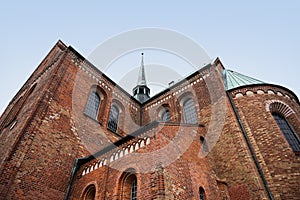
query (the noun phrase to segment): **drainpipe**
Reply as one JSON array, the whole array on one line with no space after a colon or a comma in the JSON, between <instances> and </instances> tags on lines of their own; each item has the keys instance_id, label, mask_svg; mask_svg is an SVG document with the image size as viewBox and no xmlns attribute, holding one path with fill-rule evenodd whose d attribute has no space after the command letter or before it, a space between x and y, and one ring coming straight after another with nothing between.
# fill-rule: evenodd
<instances>
[{"instance_id":1,"label":"drainpipe","mask_svg":"<svg viewBox=\"0 0 300 200\"><path fill-rule=\"evenodd\" d=\"M74 181L74 178L78 169L84 161L88 159L88 157L83 157L85 158L76 158L75 162L74 163L70 179L68 186L66 195L64 199L64 200L68 200L71 190L73 181Z\"/></svg>"},{"instance_id":2,"label":"drainpipe","mask_svg":"<svg viewBox=\"0 0 300 200\"><path fill-rule=\"evenodd\" d=\"M242 132L245 139L248 147L250 151L252 157L254 161L256 167L262 180L264 186L268 196L270 200L274 200L274 199L269 187L265 178L263 172L256 156L253 148L250 142L250 140L243 125L240 117L231 95L227 90L226 92L228 97L231 105L235 114L235 116L237 120Z\"/></svg>"}]
</instances>

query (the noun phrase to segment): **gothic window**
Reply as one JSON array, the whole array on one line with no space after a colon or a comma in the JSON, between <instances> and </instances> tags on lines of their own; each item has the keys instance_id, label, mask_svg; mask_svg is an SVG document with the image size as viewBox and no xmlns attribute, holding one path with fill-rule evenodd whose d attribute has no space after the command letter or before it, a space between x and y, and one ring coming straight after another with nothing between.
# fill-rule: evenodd
<instances>
[{"instance_id":1,"label":"gothic window","mask_svg":"<svg viewBox=\"0 0 300 200\"><path fill-rule=\"evenodd\" d=\"M277 113L272 113L273 116L278 125L286 139L293 150L293 151L298 152L300 152L300 142L296 135L295 134L293 130L285 118L281 115Z\"/></svg>"},{"instance_id":2,"label":"gothic window","mask_svg":"<svg viewBox=\"0 0 300 200\"><path fill-rule=\"evenodd\" d=\"M86 189L86 190L84 194L84 198L82 199L87 200L94 200L96 195L96 189L94 185L90 186Z\"/></svg>"},{"instance_id":3,"label":"gothic window","mask_svg":"<svg viewBox=\"0 0 300 200\"><path fill-rule=\"evenodd\" d=\"M200 186L199 191L200 200L205 200L206 199L205 194L205 192L203 188L201 187Z\"/></svg>"},{"instance_id":4,"label":"gothic window","mask_svg":"<svg viewBox=\"0 0 300 200\"><path fill-rule=\"evenodd\" d=\"M190 98L188 99L183 103L183 107L184 117L185 123L194 124L198 123L197 115L194 103L194 101Z\"/></svg>"},{"instance_id":5,"label":"gothic window","mask_svg":"<svg viewBox=\"0 0 300 200\"><path fill-rule=\"evenodd\" d=\"M113 131L116 132L117 132L118 125L119 113L119 108L118 110L117 106L113 105L112 106L110 110L109 118L108 123L108 128Z\"/></svg>"},{"instance_id":6,"label":"gothic window","mask_svg":"<svg viewBox=\"0 0 300 200\"><path fill-rule=\"evenodd\" d=\"M122 187L121 191L122 191L121 199L124 200L136 200L137 198L137 178L135 174L133 173L125 173L125 175L123 179L122 180Z\"/></svg>"},{"instance_id":7,"label":"gothic window","mask_svg":"<svg viewBox=\"0 0 300 200\"><path fill-rule=\"evenodd\" d=\"M89 116L94 119L97 119L99 109L100 105L100 96L94 91L93 90L90 94L85 110L85 113Z\"/></svg>"},{"instance_id":8,"label":"gothic window","mask_svg":"<svg viewBox=\"0 0 300 200\"><path fill-rule=\"evenodd\" d=\"M170 122L170 111L169 110L165 110L162 114L161 119L163 122Z\"/></svg>"}]
</instances>

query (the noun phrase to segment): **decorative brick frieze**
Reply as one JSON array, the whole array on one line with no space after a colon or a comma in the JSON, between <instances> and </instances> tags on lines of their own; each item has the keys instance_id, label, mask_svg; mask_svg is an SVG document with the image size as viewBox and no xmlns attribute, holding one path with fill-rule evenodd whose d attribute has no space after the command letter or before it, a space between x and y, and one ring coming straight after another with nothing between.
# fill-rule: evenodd
<instances>
[{"instance_id":1,"label":"decorative brick frieze","mask_svg":"<svg viewBox=\"0 0 300 200\"><path fill-rule=\"evenodd\" d=\"M97 72L93 69L94 67L95 66L91 66L91 64L85 61L80 61L80 59L76 57L77 56L73 53L70 54L73 56L72 62L77 66L91 78L102 88L112 93L114 97L118 98L124 105L128 105L136 111L138 111L138 107L137 103L133 103L129 94L125 94L124 96L124 92L122 92L117 88L116 88L115 84L109 83L110 81L105 79L101 74L102 73Z\"/></svg>"},{"instance_id":2,"label":"decorative brick frieze","mask_svg":"<svg viewBox=\"0 0 300 200\"><path fill-rule=\"evenodd\" d=\"M94 162L91 164L86 164L89 166L84 168L81 175L83 176L101 167L106 165L108 166L119 159L123 158L123 156L125 160L126 158L125 156L138 150L150 144L151 139L149 138L151 137L143 137L145 138L134 140L133 140L119 147L116 146L115 149L114 149L102 156L101 157L99 161Z\"/></svg>"},{"instance_id":3,"label":"decorative brick frieze","mask_svg":"<svg viewBox=\"0 0 300 200\"><path fill-rule=\"evenodd\" d=\"M285 89L282 87L277 87L273 85L265 84L261 86L252 85L250 86L245 86L239 89L240 88L235 89L232 91L231 92L233 96L233 98L239 98L244 96L261 95L265 94L268 95L276 95L280 97L284 97L288 99L290 99L295 102L297 101L297 97L295 97L295 94L291 93L289 90Z\"/></svg>"}]
</instances>

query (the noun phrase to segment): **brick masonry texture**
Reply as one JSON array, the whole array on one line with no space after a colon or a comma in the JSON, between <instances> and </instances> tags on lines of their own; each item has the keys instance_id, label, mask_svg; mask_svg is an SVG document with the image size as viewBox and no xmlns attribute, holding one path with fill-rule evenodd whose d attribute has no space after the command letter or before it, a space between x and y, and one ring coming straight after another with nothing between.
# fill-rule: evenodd
<instances>
[{"instance_id":1,"label":"brick masonry texture","mask_svg":"<svg viewBox=\"0 0 300 200\"><path fill-rule=\"evenodd\" d=\"M206 199L212 200L269 199L262 178L259 173L224 87L222 75L223 65L218 59L152 98L141 104L108 77L104 75L72 48L58 41L10 103L0 118L0 199L65 199L70 184L69 199L88 199L86 196L92 185L95 189L95 199L129 199L130 184L136 176L137 186L137 199L199 199L199 187L204 189ZM298 98L289 90L281 86L268 84L238 87L228 92L232 97L242 124L274 199L300 199L299 187L300 183L300 154L292 150L273 117L271 110L278 109L283 112L295 133L300 137L300 108ZM188 97L193 99L199 124L184 124L183 103ZM89 117L85 110L91 90L100 94L100 108L96 119ZM117 132L107 129L111 105L116 105L120 110ZM171 122L161 122L161 113L166 109L170 110ZM71 183L72 172L76 158L85 158L78 166ZM274 108L274 102L281 106Z\"/></svg>"}]
</instances>

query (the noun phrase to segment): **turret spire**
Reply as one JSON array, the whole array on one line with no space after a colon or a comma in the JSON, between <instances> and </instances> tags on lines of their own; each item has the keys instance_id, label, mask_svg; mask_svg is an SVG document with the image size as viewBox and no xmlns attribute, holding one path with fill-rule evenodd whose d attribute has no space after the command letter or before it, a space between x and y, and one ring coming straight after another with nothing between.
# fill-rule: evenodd
<instances>
[{"instance_id":1,"label":"turret spire","mask_svg":"<svg viewBox=\"0 0 300 200\"><path fill-rule=\"evenodd\" d=\"M141 64L140 66L138 80L137 85L146 85L145 69L144 66L144 57L143 55L145 54L141 53L142 58L141 59Z\"/></svg>"},{"instance_id":2,"label":"turret spire","mask_svg":"<svg viewBox=\"0 0 300 200\"><path fill-rule=\"evenodd\" d=\"M150 97L150 90L147 86L146 81L145 71L144 60L144 54L142 53L141 63L139 71L137 85L133 90L133 95L136 99L142 103L149 99Z\"/></svg>"}]
</instances>

